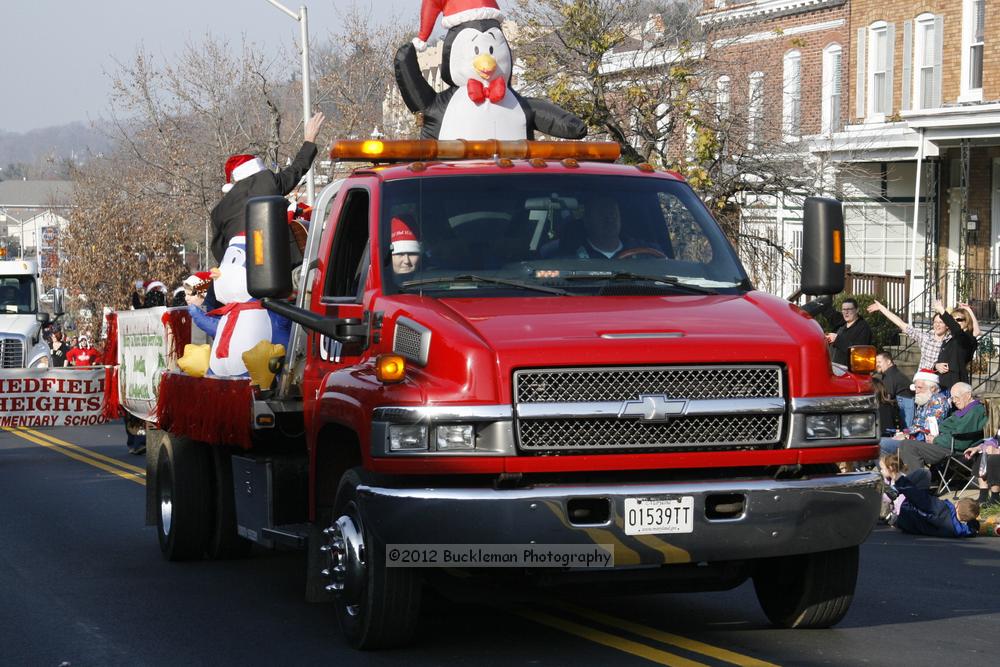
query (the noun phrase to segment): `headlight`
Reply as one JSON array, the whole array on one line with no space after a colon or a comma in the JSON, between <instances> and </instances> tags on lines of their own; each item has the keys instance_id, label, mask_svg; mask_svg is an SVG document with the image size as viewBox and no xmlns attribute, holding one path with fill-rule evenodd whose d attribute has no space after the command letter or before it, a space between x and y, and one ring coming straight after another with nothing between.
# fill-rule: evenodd
<instances>
[{"instance_id":1,"label":"headlight","mask_svg":"<svg viewBox=\"0 0 1000 667\"><path fill-rule=\"evenodd\" d=\"M435 428L436 438L436 447L437 451L470 450L475 448L475 433L473 425L442 425Z\"/></svg>"},{"instance_id":2,"label":"headlight","mask_svg":"<svg viewBox=\"0 0 1000 667\"><path fill-rule=\"evenodd\" d=\"M819 414L817 415L807 415L805 421L806 439L817 439L840 438L840 415L836 414Z\"/></svg>"},{"instance_id":3,"label":"headlight","mask_svg":"<svg viewBox=\"0 0 1000 667\"><path fill-rule=\"evenodd\" d=\"M48 356L43 355L32 361L29 365L29 368L46 368L50 365Z\"/></svg>"},{"instance_id":4,"label":"headlight","mask_svg":"<svg viewBox=\"0 0 1000 667\"><path fill-rule=\"evenodd\" d=\"M427 434L428 429L426 425L389 425L389 431L390 451L402 451L425 450L428 448Z\"/></svg>"},{"instance_id":5,"label":"headlight","mask_svg":"<svg viewBox=\"0 0 1000 667\"><path fill-rule=\"evenodd\" d=\"M846 414L841 416L841 437L848 438L876 437L877 421L874 413L860 413L858 414Z\"/></svg>"}]
</instances>

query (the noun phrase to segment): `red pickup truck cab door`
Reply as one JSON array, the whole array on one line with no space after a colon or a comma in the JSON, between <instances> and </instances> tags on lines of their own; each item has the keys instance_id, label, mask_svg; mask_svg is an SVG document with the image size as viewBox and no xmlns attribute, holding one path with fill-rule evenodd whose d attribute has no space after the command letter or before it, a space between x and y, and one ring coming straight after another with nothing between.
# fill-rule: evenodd
<instances>
[{"instance_id":1,"label":"red pickup truck cab door","mask_svg":"<svg viewBox=\"0 0 1000 667\"><path fill-rule=\"evenodd\" d=\"M341 193L331 215L329 223L333 228L326 231L318 256L319 268L312 289L311 310L326 317L340 320L351 319L360 324L369 321L363 297L370 268L370 222L374 214L370 187L353 185ZM308 340L308 359L303 378L303 394L306 398L306 412L310 413L311 399L316 397L325 376L332 371L359 363L367 349L368 341L348 342L333 339L315 332L310 332ZM306 414L308 424L312 415Z\"/></svg>"}]
</instances>

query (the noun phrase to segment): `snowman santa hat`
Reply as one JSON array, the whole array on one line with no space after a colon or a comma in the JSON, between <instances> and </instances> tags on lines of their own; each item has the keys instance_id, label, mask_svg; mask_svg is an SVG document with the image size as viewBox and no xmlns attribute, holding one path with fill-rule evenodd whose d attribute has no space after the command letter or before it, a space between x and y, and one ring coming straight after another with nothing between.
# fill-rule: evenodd
<instances>
[{"instance_id":1,"label":"snowman santa hat","mask_svg":"<svg viewBox=\"0 0 1000 667\"><path fill-rule=\"evenodd\" d=\"M226 184L222 186L222 190L225 194L230 191L236 182L266 169L264 162L258 156L247 154L231 155L227 160L224 166L224 170L226 178Z\"/></svg>"},{"instance_id":2,"label":"snowman santa hat","mask_svg":"<svg viewBox=\"0 0 1000 667\"><path fill-rule=\"evenodd\" d=\"M443 14L442 21L442 27L451 28L462 23L478 20L491 19L499 20L502 15L496 0L422 0L420 29L418 35L413 41L414 46L420 51L425 50L436 20L439 14Z\"/></svg>"}]
</instances>

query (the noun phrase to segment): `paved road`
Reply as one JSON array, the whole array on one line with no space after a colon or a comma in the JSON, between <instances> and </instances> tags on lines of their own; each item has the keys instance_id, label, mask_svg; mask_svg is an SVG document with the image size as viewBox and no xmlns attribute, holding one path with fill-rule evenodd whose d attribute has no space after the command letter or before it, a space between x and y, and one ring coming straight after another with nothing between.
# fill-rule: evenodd
<instances>
[{"instance_id":1,"label":"paved road","mask_svg":"<svg viewBox=\"0 0 1000 667\"><path fill-rule=\"evenodd\" d=\"M411 649L373 654L354 653L339 637L331 607L302 602L304 559L302 553L258 551L243 561L172 564L160 559L154 528L144 527L144 483L141 458L125 454L123 427L118 423L97 428L0 431L0 663L7 665L221 665L327 664L404 665L474 664L481 665L725 665L995 664L1000 646L1000 538L957 541L910 537L882 527L863 546L860 586L849 616L835 629L824 631L778 631L768 626L749 585L721 593L523 602L480 591L460 598L432 596L421 627L422 641Z\"/></svg>"}]
</instances>

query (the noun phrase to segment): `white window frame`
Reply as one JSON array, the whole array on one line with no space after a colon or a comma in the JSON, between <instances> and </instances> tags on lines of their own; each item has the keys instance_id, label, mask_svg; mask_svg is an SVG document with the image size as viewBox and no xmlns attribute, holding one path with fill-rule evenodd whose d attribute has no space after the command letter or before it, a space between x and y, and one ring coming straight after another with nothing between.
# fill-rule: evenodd
<instances>
[{"instance_id":1,"label":"white window frame","mask_svg":"<svg viewBox=\"0 0 1000 667\"><path fill-rule=\"evenodd\" d=\"M972 50L974 46L980 46L981 59L985 61L985 35L982 42L975 42L974 7L978 0L963 0L962 39L962 46L959 102L983 102L983 87L973 88L971 84L972 68ZM985 69L985 62L981 62L981 71ZM985 0L983 6L984 12L987 11Z\"/></svg>"},{"instance_id":2,"label":"white window frame","mask_svg":"<svg viewBox=\"0 0 1000 667\"><path fill-rule=\"evenodd\" d=\"M930 13L925 13L916 17L914 21L912 84L912 96L911 109L916 110L934 108L933 101L924 104L926 95L933 96L935 71L934 62L934 57L937 41L942 37L936 33L935 16ZM929 90L924 88L924 72L930 73ZM928 44L926 38L928 27L933 33L934 43Z\"/></svg>"},{"instance_id":3,"label":"white window frame","mask_svg":"<svg viewBox=\"0 0 1000 667\"><path fill-rule=\"evenodd\" d=\"M727 75L721 75L716 82L716 114L720 120L724 120L728 119L732 111L731 102L731 78Z\"/></svg>"},{"instance_id":4,"label":"white window frame","mask_svg":"<svg viewBox=\"0 0 1000 667\"><path fill-rule=\"evenodd\" d=\"M783 135L786 141L797 141L801 135L802 113L801 96L802 88L802 63L801 52L797 50L792 50L785 53L783 61L782 118Z\"/></svg>"},{"instance_id":5,"label":"white window frame","mask_svg":"<svg viewBox=\"0 0 1000 667\"><path fill-rule=\"evenodd\" d=\"M760 142L762 137L764 117L764 71L754 71L749 77L748 95L747 134L747 149L753 150Z\"/></svg>"},{"instance_id":6,"label":"white window frame","mask_svg":"<svg viewBox=\"0 0 1000 667\"><path fill-rule=\"evenodd\" d=\"M843 72L844 62L842 45L838 43L833 43L826 46L823 51L822 61L821 116L821 130L823 134L841 131L844 126L843 99ZM839 60L840 70L840 76L835 78L834 65L834 59ZM834 120L834 109L836 109L836 124ZM835 105L834 96L838 97Z\"/></svg>"},{"instance_id":7,"label":"white window frame","mask_svg":"<svg viewBox=\"0 0 1000 667\"><path fill-rule=\"evenodd\" d=\"M890 63L886 62L884 69L876 70L877 62L879 58L879 50L877 46L880 36L884 37L885 45L882 50L882 57L886 59L889 49L889 37L888 24L882 20L869 26L868 36L867 109L866 122L884 122L887 115L888 107L878 111L879 106L885 104L885 94L877 96L875 83L877 75L881 73L883 83L888 83ZM891 92L888 96L891 100Z\"/></svg>"}]
</instances>

